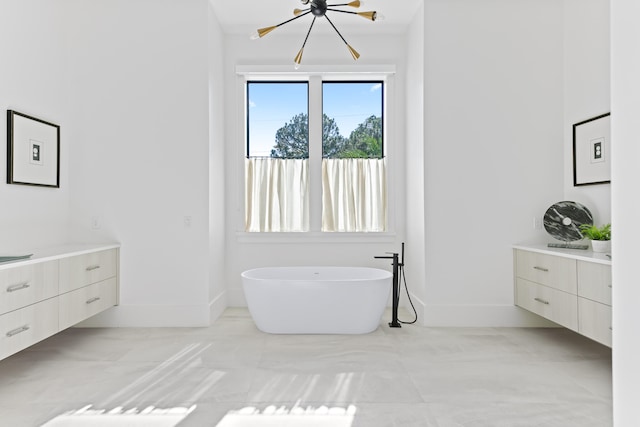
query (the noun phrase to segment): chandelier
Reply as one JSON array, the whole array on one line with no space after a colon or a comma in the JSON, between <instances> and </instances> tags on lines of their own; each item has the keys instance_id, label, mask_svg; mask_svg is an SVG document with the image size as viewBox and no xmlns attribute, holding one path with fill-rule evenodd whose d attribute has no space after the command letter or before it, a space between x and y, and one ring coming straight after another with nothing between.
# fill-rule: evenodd
<instances>
[{"instance_id":1,"label":"chandelier","mask_svg":"<svg viewBox=\"0 0 640 427\"><path fill-rule=\"evenodd\" d=\"M363 2L357 0L342 4L327 4L327 0L301 0L302 5L309 5L309 9L294 9L293 13L295 17L276 25L258 29L250 38L257 39L263 37L275 29L283 25L309 14L314 16L301 48L294 59L296 70L300 66L304 49L316 19L323 16L330 24L346 45L354 60L358 59L360 55L353 47L349 45L345 39L327 15L328 10L329 11L357 15L372 21L378 20L382 18L376 11L358 12L349 10L335 9L338 7L346 7L359 8Z\"/></svg>"}]
</instances>

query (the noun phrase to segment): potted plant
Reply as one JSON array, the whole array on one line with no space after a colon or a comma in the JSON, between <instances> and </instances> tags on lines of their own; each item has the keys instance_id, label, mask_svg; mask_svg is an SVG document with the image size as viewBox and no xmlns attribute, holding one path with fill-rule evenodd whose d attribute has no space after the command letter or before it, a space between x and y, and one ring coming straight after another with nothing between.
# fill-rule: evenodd
<instances>
[{"instance_id":1,"label":"potted plant","mask_svg":"<svg viewBox=\"0 0 640 427\"><path fill-rule=\"evenodd\" d=\"M595 226L597 225L581 224L580 229L582 236L592 241L591 242L593 252L611 252L611 224L606 224L600 227Z\"/></svg>"}]
</instances>

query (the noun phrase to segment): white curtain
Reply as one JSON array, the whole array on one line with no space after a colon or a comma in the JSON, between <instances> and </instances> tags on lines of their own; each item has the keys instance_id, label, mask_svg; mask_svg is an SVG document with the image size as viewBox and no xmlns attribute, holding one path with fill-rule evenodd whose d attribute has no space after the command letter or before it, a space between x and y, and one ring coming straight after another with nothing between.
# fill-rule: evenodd
<instances>
[{"instance_id":1,"label":"white curtain","mask_svg":"<svg viewBox=\"0 0 640 427\"><path fill-rule=\"evenodd\" d=\"M309 181L308 159L247 158L245 162L245 230L249 232L298 232L309 231Z\"/></svg>"},{"instance_id":2,"label":"white curtain","mask_svg":"<svg viewBox=\"0 0 640 427\"><path fill-rule=\"evenodd\" d=\"M323 187L323 211L322 230L332 232L381 232L386 230L387 216L386 170L385 159L355 159L323 159L322 165Z\"/></svg>"}]
</instances>

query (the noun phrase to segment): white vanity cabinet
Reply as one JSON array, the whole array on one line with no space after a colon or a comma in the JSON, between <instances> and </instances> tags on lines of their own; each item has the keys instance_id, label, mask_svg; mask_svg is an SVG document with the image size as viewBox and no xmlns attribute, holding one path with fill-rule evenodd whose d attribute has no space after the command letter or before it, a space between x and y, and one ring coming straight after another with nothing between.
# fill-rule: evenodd
<instances>
[{"instance_id":1,"label":"white vanity cabinet","mask_svg":"<svg viewBox=\"0 0 640 427\"><path fill-rule=\"evenodd\" d=\"M548 248L544 245L514 246L515 304L545 318L611 347L611 262L607 255L584 250Z\"/></svg>"},{"instance_id":2,"label":"white vanity cabinet","mask_svg":"<svg viewBox=\"0 0 640 427\"><path fill-rule=\"evenodd\" d=\"M119 258L119 244L108 245L71 245L35 251L31 258L19 261L0 263L0 360L113 306L118 304L119 286L118 272Z\"/></svg>"},{"instance_id":3,"label":"white vanity cabinet","mask_svg":"<svg viewBox=\"0 0 640 427\"><path fill-rule=\"evenodd\" d=\"M578 299L579 327L578 331L582 334L611 347L612 343L612 327L611 323L612 315L612 292L611 265L597 264L581 261L577 261L578 280Z\"/></svg>"}]
</instances>

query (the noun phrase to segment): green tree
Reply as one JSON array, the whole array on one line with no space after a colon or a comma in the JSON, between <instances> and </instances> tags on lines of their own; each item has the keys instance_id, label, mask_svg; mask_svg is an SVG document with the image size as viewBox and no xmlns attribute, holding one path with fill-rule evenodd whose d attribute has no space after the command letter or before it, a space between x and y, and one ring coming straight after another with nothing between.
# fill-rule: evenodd
<instances>
[{"instance_id":1,"label":"green tree","mask_svg":"<svg viewBox=\"0 0 640 427\"><path fill-rule=\"evenodd\" d=\"M282 158L308 158L308 118L307 114L301 113L293 117L293 118L276 132L275 139L276 144L271 151L271 157ZM335 120L323 114L323 157L335 157L344 150L346 139L341 135Z\"/></svg>"},{"instance_id":2,"label":"green tree","mask_svg":"<svg viewBox=\"0 0 640 427\"><path fill-rule=\"evenodd\" d=\"M369 117L352 132L343 151L341 152L339 157L346 158L377 158L382 157L382 119L373 115Z\"/></svg>"},{"instance_id":3,"label":"green tree","mask_svg":"<svg viewBox=\"0 0 640 427\"><path fill-rule=\"evenodd\" d=\"M323 158L329 158L338 157L341 152L345 150L346 139L341 135L338 127L334 119L330 118L325 114L323 114Z\"/></svg>"},{"instance_id":4,"label":"green tree","mask_svg":"<svg viewBox=\"0 0 640 427\"><path fill-rule=\"evenodd\" d=\"M308 119L307 114L301 113L292 118L288 123L276 131L275 140L276 144L271 151L271 157L282 158L308 158Z\"/></svg>"}]
</instances>

